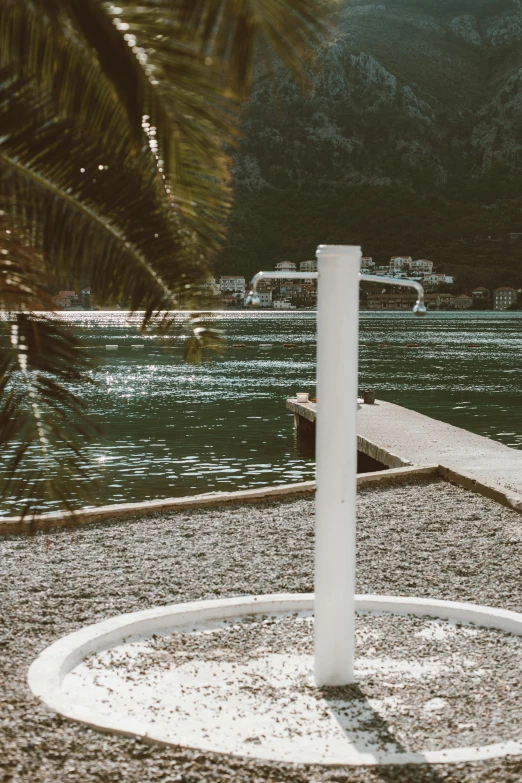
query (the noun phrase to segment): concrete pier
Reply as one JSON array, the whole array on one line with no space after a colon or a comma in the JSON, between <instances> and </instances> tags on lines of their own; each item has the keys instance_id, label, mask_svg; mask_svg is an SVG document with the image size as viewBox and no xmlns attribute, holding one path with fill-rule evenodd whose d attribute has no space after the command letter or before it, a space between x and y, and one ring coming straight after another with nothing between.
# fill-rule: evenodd
<instances>
[{"instance_id":1,"label":"concrete pier","mask_svg":"<svg viewBox=\"0 0 522 783\"><path fill-rule=\"evenodd\" d=\"M358 450L390 468L406 466L438 466L439 473L448 479L522 512L522 450L514 449L495 441L391 403L378 400L372 405L360 405L358 412ZM294 413L299 433L305 420L309 431L314 425L317 413L316 403L299 403L294 399L288 399L287 408Z\"/></svg>"},{"instance_id":2,"label":"concrete pier","mask_svg":"<svg viewBox=\"0 0 522 783\"><path fill-rule=\"evenodd\" d=\"M378 442L374 442L360 432L358 420L357 449L359 453L359 457L364 456L370 469L375 470L380 469L371 463L379 463L381 469L408 467L415 463L401 456L391 448L384 448ZM315 424L317 412L317 407L315 403L299 403L294 399L288 399L286 404L288 409L294 413L294 423L298 436L312 440L315 436ZM372 406L360 406L368 408Z\"/></svg>"}]
</instances>

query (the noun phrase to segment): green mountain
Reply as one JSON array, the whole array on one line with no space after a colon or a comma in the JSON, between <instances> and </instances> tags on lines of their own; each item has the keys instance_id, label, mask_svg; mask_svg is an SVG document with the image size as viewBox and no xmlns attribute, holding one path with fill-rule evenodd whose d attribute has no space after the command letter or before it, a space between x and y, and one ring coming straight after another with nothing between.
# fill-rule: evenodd
<instances>
[{"instance_id":1,"label":"green mountain","mask_svg":"<svg viewBox=\"0 0 522 783\"><path fill-rule=\"evenodd\" d=\"M216 262L216 271L249 275L284 258L297 261L313 257L318 242L362 244L364 252L383 264L396 254L433 259L438 270L456 274L461 290L475 284L522 286L522 242L509 237L522 231L522 0L351 0L337 16L335 33L319 52L320 69L313 77L313 88L305 93L282 72L260 74L250 103L244 110L242 143L235 153L235 205L229 220L227 244Z\"/></svg>"}]
</instances>

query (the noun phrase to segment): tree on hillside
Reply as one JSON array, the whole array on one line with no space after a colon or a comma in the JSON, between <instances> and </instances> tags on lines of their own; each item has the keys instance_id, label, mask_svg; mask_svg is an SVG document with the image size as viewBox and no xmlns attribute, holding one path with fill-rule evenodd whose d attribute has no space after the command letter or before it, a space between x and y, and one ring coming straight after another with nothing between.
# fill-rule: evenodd
<instances>
[{"instance_id":1,"label":"tree on hillside","mask_svg":"<svg viewBox=\"0 0 522 783\"><path fill-rule=\"evenodd\" d=\"M70 390L89 382L90 360L53 310L49 291L70 281L88 281L106 302L129 301L131 311L144 311L143 326L172 329L172 308L200 309L202 284L209 274L209 258L219 248L229 203L229 158L226 151L238 136L238 108L250 89L254 62L264 54L267 62L279 57L297 77L304 78L303 60L309 58L324 28L326 2L319 0L119 0L116 5L98 0L1 0L0 17L0 446L9 462L1 496L20 499L24 514L33 513L46 499L58 498L67 506L72 481L88 475L82 447L92 434L84 403ZM216 340L212 331L195 322L185 355L194 360Z\"/></svg>"}]
</instances>

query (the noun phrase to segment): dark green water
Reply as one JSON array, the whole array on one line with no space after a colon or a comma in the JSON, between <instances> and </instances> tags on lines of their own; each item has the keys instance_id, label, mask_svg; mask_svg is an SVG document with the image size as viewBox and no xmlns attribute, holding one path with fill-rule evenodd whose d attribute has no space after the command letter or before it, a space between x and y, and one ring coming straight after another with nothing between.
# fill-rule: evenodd
<instances>
[{"instance_id":1,"label":"dark green water","mask_svg":"<svg viewBox=\"0 0 522 783\"><path fill-rule=\"evenodd\" d=\"M298 450L294 435L292 416L285 410L285 399L299 391L315 393L315 312L253 313L246 312L215 314L220 327L226 330L229 347L223 359L196 367L181 363L181 336L162 338L138 335L136 322L130 325L123 312L69 312L64 315L101 360L96 375L99 385L89 392L90 411L104 429L104 436L90 448L93 476L100 480L94 503L123 502L292 482L314 478L314 462ZM409 313L361 313L360 388L374 388L378 396L492 438L516 448L522 448L522 313L431 313L424 319L416 319ZM144 351L131 350L131 343L145 343ZM106 343L119 345L117 352L105 351ZM7 503L0 513L13 513L15 508ZM244 343L246 348L232 348L233 343ZM283 348L288 341L296 344L296 348ZM272 348L262 349L259 343L270 343Z\"/></svg>"}]
</instances>

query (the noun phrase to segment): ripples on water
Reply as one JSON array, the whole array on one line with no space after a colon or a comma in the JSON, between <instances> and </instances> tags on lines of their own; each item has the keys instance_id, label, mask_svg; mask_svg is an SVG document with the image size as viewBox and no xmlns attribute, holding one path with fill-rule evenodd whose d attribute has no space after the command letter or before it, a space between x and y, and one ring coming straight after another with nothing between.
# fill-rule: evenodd
<instances>
[{"instance_id":1,"label":"ripples on water","mask_svg":"<svg viewBox=\"0 0 522 783\"><path fill-rule=\"evenodd\" d=\"M314 463L310 456L299 452L294 436L293 417L285 410L285 400L299 390L315 393L316 314L312 312L239 312L213 314L226 333L229 347L223 359L197 366L182 364L182 338L179 333L168 337L138 334L139 319L130 320L122 312L68 312L63 314L100 361L94 374L99 386L86 390L93 418L104 428L103 438L89 447L94 477L100 479L95 504L187 495L219 490L225 491L313 479ZM416 319L409 313L361 313L360 347L360 388L375 388L378 396L492 438L516 448L522 448L522 313L430 313L425 320ZM105 351L105 344L118 344L118 352ZM0 513L14 513L14 507L7 504ZM131 349L131 343L145 344L142 350ZM233 343L244 343L244 348L231 348ZM260 343L271 343L271 348L260 348ZM297 344L295 348L283 348L289 342Z\"/></svg>"}]
</instances>

